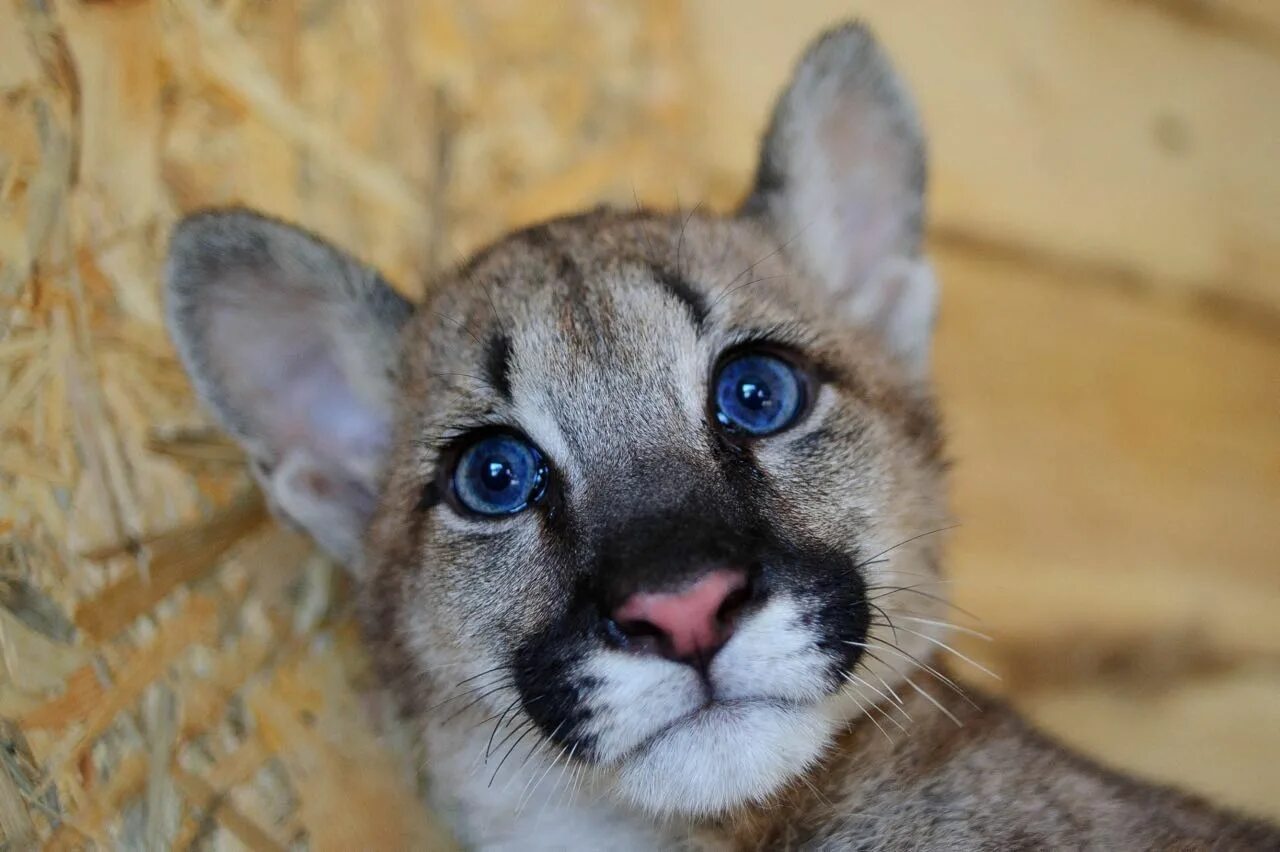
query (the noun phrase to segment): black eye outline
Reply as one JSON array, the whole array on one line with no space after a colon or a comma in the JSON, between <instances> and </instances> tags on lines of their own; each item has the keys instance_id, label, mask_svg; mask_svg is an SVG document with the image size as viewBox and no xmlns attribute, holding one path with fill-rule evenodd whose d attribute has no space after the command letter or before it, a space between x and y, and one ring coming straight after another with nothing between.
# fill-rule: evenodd
<instances>
[{"instance_id":1,"label":"black eye outline","mask_svg":"<svg viewBox=\"0 0 1280 852\"><path fill-rule=\"evenodd\" d=\"M791 429L804 420L811 410L819 383L812 365L804 357L788 348L764 342L748 342L732 347L721 354L715 363L709 378L707 403L709 420L718 432L736 442L753 441L772 437ZM734 425L732 421L720 408L718 401L720 380L725 369L731 364L745 357L762 357L778 361L787 367L796 381L799 400L794 411L786 421L771 431L758 433Z\"/></svg>"},{"instance_id":2,"label":"black eye outline","mask_svg":"<svg viewBox=\"0 0 1280 852\"><path fill-rule=\"evenodd\" d=\"M443 494L453 510L463 516L489 520L500 520L513 517L545 502L550 491L552 469L541 449L525 435L516 430L504 427L491 427L474 431L456 440L442 453L436 481L431 485L439 494ZM533 465L533 481L523 502L507 510L490 512L469 503L458 490L457 480L469 452L484 443L495 439L506 439L523 445L530 454Z\"/></svg>"}]
</instances>

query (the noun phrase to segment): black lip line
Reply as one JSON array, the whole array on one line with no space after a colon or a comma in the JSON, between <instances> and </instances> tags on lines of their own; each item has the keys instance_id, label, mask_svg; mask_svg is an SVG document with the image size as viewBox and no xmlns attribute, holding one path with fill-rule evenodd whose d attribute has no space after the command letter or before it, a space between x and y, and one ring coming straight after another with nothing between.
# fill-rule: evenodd
<instances>
[{"instance_id":1,"label":"black lip line","mask_svg":"<svg viewBox=\"0 0 1280 852\"><path fill-rule=\"evenodd\" d=\"M762 696L749 698L719 699L710 696L697 708L669 722L647 736L609 763L616 764L625 763L635 755L646 749L668 732L695 719L712 707L735 707L756 705L771 706L782 708L805 709L816 705L773 696Z\"/></svg>"}]
</instances>

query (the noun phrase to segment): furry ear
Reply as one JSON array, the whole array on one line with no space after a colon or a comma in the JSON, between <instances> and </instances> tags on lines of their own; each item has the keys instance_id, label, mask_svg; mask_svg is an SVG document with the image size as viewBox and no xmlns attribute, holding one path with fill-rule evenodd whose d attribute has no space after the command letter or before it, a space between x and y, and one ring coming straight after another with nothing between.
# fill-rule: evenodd
<instances>
[{"instance_id":1,"label":"furry ear","mask_svg":"<svg viewBox=\"0 0 1280 852\"><path fill-rule=\"evenodd\" d=\"M874 38L862 24L848 24L825 33L808 49L776 107L763 143L754 189L739 212L765 221L794 258L827 289L834 306L858 323L875 327L890 347L919 375L926 373L937 288L929 265L920 256L926 165L922 131L911 99Z\"/></svg>"},{"instance_id":2,"label":"furry ear","mask_svg":"<svg viewBox=\"0 0 1280 852\"><path fill-rule=\"evenodd\" d=\"M313 235L249 211L234 209L197 213L184 220L172 234L166 275L168 326L184 364L203 402L249 453L255 474L276 511L310 533L327 552L349 564L358 557L361 537L375 504L381 465L390 439L394 366L399 331L413 309L374 272Z\"/></svg>"}]
</instances>

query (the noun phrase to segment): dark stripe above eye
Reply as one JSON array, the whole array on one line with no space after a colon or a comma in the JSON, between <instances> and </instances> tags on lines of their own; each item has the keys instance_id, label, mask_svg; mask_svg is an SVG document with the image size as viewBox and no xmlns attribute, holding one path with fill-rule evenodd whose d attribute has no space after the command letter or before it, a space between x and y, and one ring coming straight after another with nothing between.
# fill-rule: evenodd
<instances>
[{"instance_id":1,"label":"dark stripe above eye","mask_svg":"<svg viewBox=\"0 0 1280 852\"><path fill-rule=\"evenodd\" d=\"M492 337L488 342L485 360L486 377L490 386L506 400L511 401L510 375L511 365L511 340L505 334L499 333Z\"/></svg>"},{"instance_id":2,"label":"dark stripe above eye","mask_svg":"<svg viewBox=\"0 0 1280 852\"><path fill-rule=\"evenodd\" d=\"M705 324L708 316L709 310L705 297L692 284L677 273L665 268L657 267L654 272L656 278L666 291L687 307L695 325L700 331Z\"/></svg>"}]
</instances>

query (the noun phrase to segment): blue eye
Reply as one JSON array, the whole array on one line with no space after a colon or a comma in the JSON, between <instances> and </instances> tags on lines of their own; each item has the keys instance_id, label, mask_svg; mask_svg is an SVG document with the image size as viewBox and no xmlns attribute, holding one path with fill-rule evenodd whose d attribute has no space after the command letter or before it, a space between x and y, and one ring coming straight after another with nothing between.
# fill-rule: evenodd
<instances>
[{"instance_id":1,"label":"blue eye","mask_svg":"<svg viewBox=\"0 0 1280 852\"><path fill-rule=\"evenodd\" d=\"M545 491L547 466L540 452L528 441L511 434L495 434L480 439L465 449L459 458L453 476L453 488L459 502L467 509L480 515L499 516L520 512L539 499Z\"/></svg>"},{"instance_id":2,"label":"blue eye","mask_svg":"<svg viewBox=\"0 0 1280 852\"><path fill-rule=\"evenodd\" d=\"M715 378L714 400L716 419L729 430L753 436L774 434L792 424L804 407L806 391L804 379L792 365L779 357L759 352L740 355L725 363Z\"/></svg>"}]
</instances>

